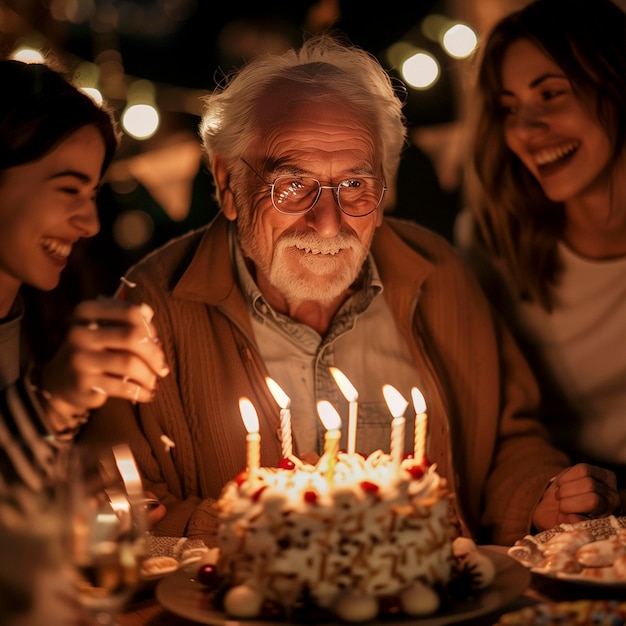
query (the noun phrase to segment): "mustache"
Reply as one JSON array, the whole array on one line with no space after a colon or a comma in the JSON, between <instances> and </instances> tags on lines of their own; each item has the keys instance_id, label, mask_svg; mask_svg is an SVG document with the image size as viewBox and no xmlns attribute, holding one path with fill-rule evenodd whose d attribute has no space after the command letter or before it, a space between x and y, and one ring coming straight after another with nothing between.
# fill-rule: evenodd
<instances>
[{"instance_id":1,"label":"mustache","mask_svg":"<svg viewBox=\"0 0 626 626\"><path fill-rule=\"evenodd\" d=\"M281 250L290 247L295 247L313 254L336 254L345 249L360 248L362 244L355 235L343 232L338 234L331 239L320 237L317 233L309 231L310 232L298 232L284 233L277 241L276 247Z\"/></svg>"}]
</instances>

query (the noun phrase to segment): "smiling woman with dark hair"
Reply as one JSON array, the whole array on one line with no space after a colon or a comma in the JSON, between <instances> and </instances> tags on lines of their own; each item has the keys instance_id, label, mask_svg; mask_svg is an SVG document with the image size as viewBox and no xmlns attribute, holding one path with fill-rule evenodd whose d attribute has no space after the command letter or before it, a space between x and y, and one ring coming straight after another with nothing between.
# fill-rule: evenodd
<instances>
[{"instance_id":1,"label":"smiling woman with dark hair","mask_svg":"<svg viewBox=\"0 0 626 626\"><path fill-rule=\"evenodd\" d=\"M72 316L70 329L58 349L44 360L42 345L49 330L36 327L41 312L27 308L24 290L47 291L55 288L78 240L94 236L100 227L95 200L100 181L117 148L117 135L112 115L75 87L63 75L42 64L27 64L12 60L0 60L0 82L7 86L0 101L0 346L0 491L15 482L38 492L52 479L57 453L65 448L88 418L90 409L101 406L109 396L131 397L140 402L152 399L158 377L165 371L163 352L155 342L138 342L148 332L154 336L146 308L125 306L111 300L86 301L78 305ZM53 305L62 308L66 303L58 302Z\"/></svg>"}]
</instances>

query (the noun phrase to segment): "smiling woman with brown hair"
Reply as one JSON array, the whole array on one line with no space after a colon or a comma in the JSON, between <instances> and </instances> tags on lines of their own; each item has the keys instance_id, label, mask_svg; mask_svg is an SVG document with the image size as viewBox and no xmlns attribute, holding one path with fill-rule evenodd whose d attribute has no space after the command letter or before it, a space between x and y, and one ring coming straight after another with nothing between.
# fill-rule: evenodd
<instances>
[{"instance_id":1,"label":"smiling woman with brown hair","mask_svg":"<svg viewBox=\"0 0 626 626\"><path fill-rule=\"evenodd\" d=\"M543 414L555 440L576 462L589 462L614 469L622 488L626 488L626 275L626 17L624 11L609 0L538 0L499 21L484 43L478 77L479 113L474 131L473 163L479 184L472 206L477 226L473 242L461 242L485 287L507 317L543 385Z\"/></svg>"}]
</instances>

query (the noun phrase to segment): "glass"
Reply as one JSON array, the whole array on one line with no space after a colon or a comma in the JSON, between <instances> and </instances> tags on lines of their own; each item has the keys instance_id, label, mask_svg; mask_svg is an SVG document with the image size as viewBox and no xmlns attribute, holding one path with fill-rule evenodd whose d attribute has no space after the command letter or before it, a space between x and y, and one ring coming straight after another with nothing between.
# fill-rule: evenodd
<instances>
[{"instance_id":1,"label":"glass","mask_svg":"<svg viewBox=\"0 0 626 626\"><path fill-rule=\"evenodd\" d=\"M334 190L337 203L342 212L351 217L364 217L374 212L381 202L387 188L382 180L374 176L356 175L342 181L335 186L329 185L322 185L320 181L314 178L305 176L283 175L276 177L272 183L268 183L245 159L241 158L254 174L270 188L271 200L275 209L282 214L297 216L305 214L315 206L319 199L324 188Z\"/></svg>"},{"instance_id":2,"label":"glass","mask_svg":"<svg viewBox=\"0 0 626 626\"><path fill-rule=\"evenodd\" d=\"M74 581L79 601L92 617L94 625L115 625L117 616L140 584L140 569L146 554L145 544L147 521L144 492L132 454L126 444L107 449L99 450L77 446L68 466L65 510L69 517L67 543L74 574Z\"/></svg>"}]
</instances>

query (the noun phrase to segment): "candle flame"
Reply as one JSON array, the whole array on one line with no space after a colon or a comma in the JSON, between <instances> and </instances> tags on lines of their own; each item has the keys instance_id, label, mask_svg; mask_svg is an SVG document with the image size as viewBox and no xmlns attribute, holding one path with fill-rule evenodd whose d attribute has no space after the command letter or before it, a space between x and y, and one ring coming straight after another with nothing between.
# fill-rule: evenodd
<instances>
[{"instance_id":1,"label":"candle flame","mask_svg":"<svg viewBox=\"0 0 626 626\"><path fill-rule=\"evenodd\" d=\"M422 413L426 412L426 405L424 397L420 390L416 387L411 387L411 394L415 413Z\"/></svg>"},{"instance_id":2,"label":"candle flame","mask_svg":"<svg viewBox=\"0 0 626 626\"><path fill-rule=\"evenodd\" d=\"M130 448L127 444L117 444L112 448L115 462L129 497L134 498L144 498L144 493L143 486L139 471L133 454Z\"/></svg>"},{"instance_id":3,"label":"candle flame","mask_svg":"<svg viewBox=\"0 0 626 626\"><path fill-rule=\"evenodd\" d=\"M341 427L341 418L336 410L329 401L324 400L317 403L317 408L319 416L326 430L339 430Z\"/></svg>"},{"instance_id":4,"label":"candle flame","mask_svg":"<svg viewBox=\"0 0 626 626\"><path fill-rule=\"evenodd\" d=\"M252 403L248 398L243 397L239 399L239 409L245 426L248 433L259 433L259 423L257 413Z\"/></svg>"},{"instance_id":5,"label":"candle flame","mask_svg":"<svg viewBox=\"0 0 626 626\"><path fill-rule=\"evenodd\" d=\"M403 417L408 405L408 402L393 385L385 384L382 389L384 397L390 412L394 418Z\"/></svg>"},{"instance_id":6,"label":"candle flame","mask_svg":"<svg viewBox=\"0 0 626 626\"><path fill-rule=\"evenodd\" d=\"M340 369L330 366L330 372L344 397L349 402L356 402L358 399L358 393L357 391L350 381Z\"/></svg>"},{"instance_id":7,"label":"candle flame","mask_svg":"<svg viewBox=\"0 0 626 626\"><path fill-rule=\"evenodd\" d=\"M290 408L290 399L280 386L270 377L266 377L265 380L267 385L275 400L281 409L286 409Z\"/></svg>"}]
</instances>

